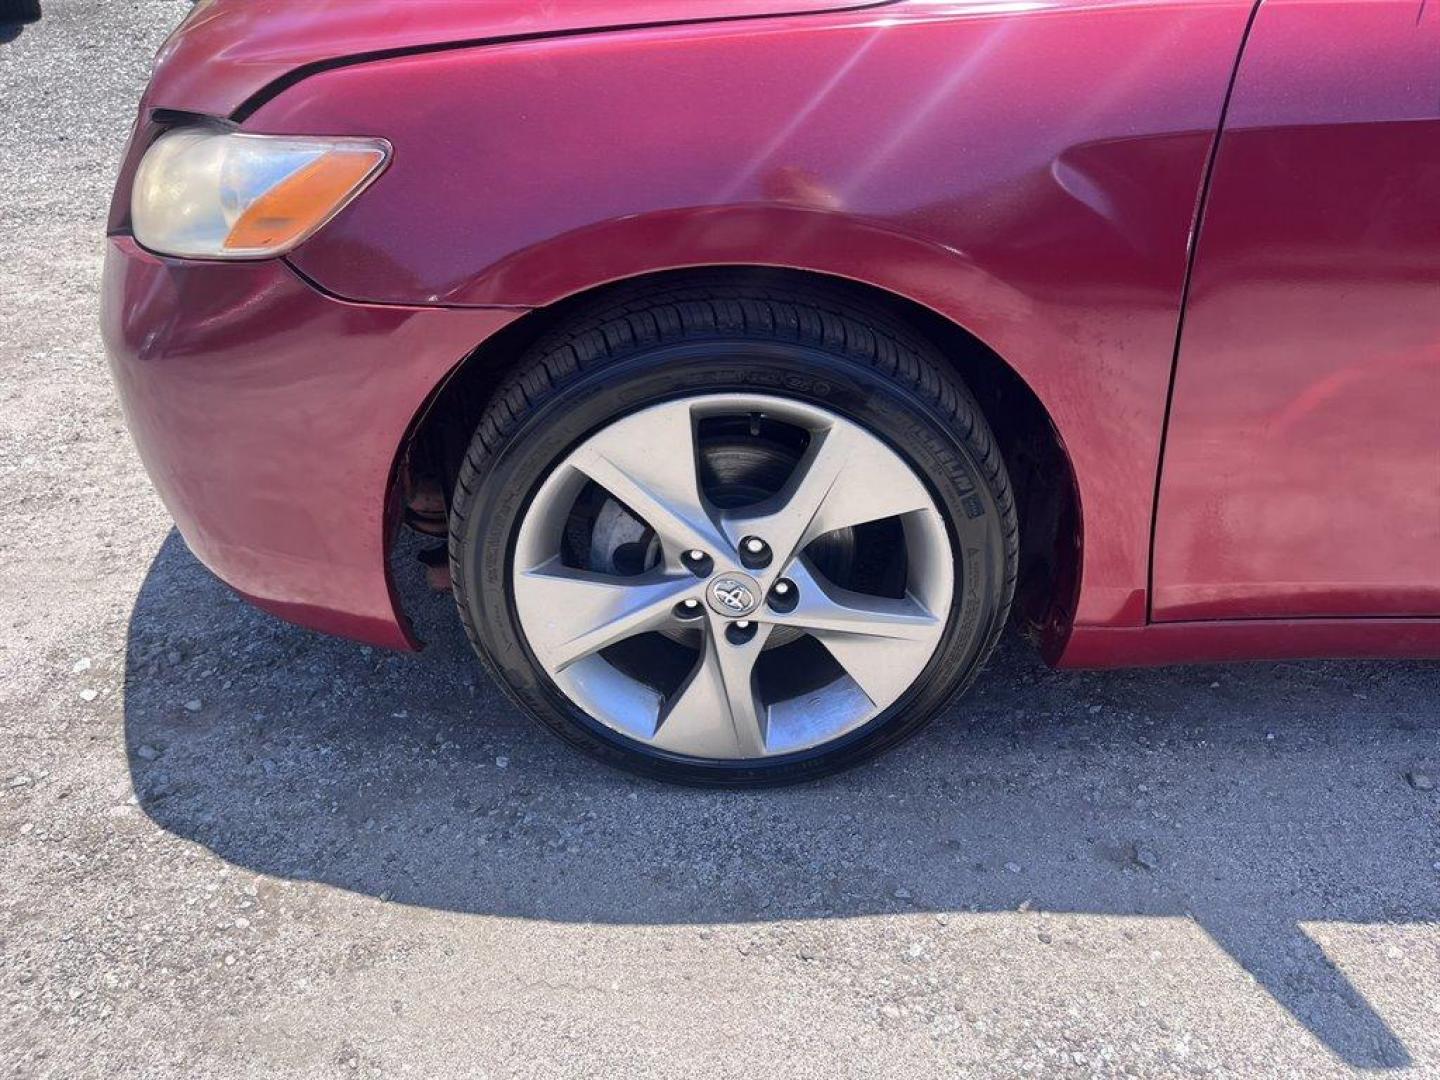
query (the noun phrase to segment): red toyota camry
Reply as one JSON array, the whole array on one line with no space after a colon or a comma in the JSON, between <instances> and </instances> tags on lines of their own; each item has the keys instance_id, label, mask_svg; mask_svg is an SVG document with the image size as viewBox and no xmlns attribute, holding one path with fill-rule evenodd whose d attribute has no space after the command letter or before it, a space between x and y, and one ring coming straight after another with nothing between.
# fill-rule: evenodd
<instances>
[{"instance_id":1,"label":"red toyota camry","mask_svg":"<svg viewBox=\"0 0 1440 1080\"><path fill-rule=\"evenodd\" d=\"M388 553L401 526L446 536L457 612L482 662L519 705L573 744L606 761L677 781L746 784L794 781L857 762L902 739L975 678L1009 619L1061 667L1328 655L1440 657L1440 7L1411 0L417 0L208 0L166 42L142 103L109 218L103 324L115 380L145 465L196 556L261 608L307 626L388 647L417 648L389 576Z\"/></svg>"}]
</instances>

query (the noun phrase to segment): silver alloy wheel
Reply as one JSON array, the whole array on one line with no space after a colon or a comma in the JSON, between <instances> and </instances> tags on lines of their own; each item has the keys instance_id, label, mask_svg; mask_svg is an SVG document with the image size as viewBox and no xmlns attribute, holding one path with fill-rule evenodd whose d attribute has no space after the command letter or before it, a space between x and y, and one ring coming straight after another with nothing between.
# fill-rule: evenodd
<instances>
[{"instance_id":1,"label":"silver alloy wheel","mask_svg":"<svg viewBox=\"0 0 1440 1080\"><path fill-rule=\"evenodd\" d=\"M550 472L521 519L511 571L516 610L526 642L552 681L579 707L608 728L657 750L704 759L753 759L818 747L857 729L892 705L925 670L946 628L954 585L954 558L944 520L923 481L895 452L859 425L813 405L765 394L713 394L680 399L642 409L593 433ZM805 446L781 488L747 505L722 509L706 496L697 427L707 418L761 417L803 432ZM563 559L563 535L577 501L592 482L652 531L646 566L629 575L578 568ZM889 596L856 591L829 581L812 556L814 542L828 534L891 519L897 522L904 585ZM672 654L682 646L694 651L684 676L668 689L616 659L615 650L647 635L663 635ZM817 669L800 693L777 693L773 672L802 662ZM763 664L762 656L808 637L824 650L791 650L780 663Z\"/></svg>"}]
</instances>

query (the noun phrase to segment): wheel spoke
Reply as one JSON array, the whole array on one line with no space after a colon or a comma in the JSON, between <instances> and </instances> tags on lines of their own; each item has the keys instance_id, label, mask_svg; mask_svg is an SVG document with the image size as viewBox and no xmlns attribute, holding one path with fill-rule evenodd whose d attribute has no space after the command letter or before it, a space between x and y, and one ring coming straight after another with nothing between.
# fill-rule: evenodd
<instances>
[{"instance_id":1,"label":"wheel spoke","mask_svg":"<svg viewBox=\"0 0 1440 1080\"><path fill-rule=\"evenodd\" d=\"M933 641L878 637L832 631L815 631L813 635L877 707L885 707L907 689L914 680L916 673L930 657L934 648Z\"/></svg>"},{"instance_id":2,"label":"wheel spoke","mask_svg":"<svg viewBox=\"0 0 1440 1080\"><path fill-rule=\"evenodd\" d=\"M634 577L617 577L569 568L556 557L540 567L517 575L515 583L517 605L531 645L543 663L556 671L622 640L665 624L673 617L674 606L695 589L695 580L690 575L669 575L657 570Z\"/></svg>"},{"instance_id":3,"label":"wheel spoke","mask_svg":"<svg viewBox=\"0 0 1440 1080\"><path fill-rule=\"evenodd\" d=\"M759 702L753 683L754 666L771 628L765 624L757 625L754 637L738 646L724 637L723 623L715 619L707 633L705 646L690 676L662 711L652 743L663 749L692 755L725 758L762 756L765 752L765 707Z\"/></svg>"},{"instance_id":4,"label":"wheel spoke","mask_svg":"<svg viewBox=\"0 0 1440 1080\"><path fill-rule=\"evenodd\" d=\"M941 621L911 596L901 599L875 596L846 590L827 581L815 570L807 558L801 557L791 564L788 573L798 592L798 603L792 611L782 614L766 609L760 617L779 625L789 625L811 630L932 644L941 629Z\"/></svg>"},{"instance_id":5,"label":"wheel spoke","mask_svg":"<svg viewBox=\"0 0 1440 1080\"><path fill-rule=\"evenodd\" d=\"M838 529L929 508L934 504L922 484L898 456L873 437L851 425L838 422L814 437L811 445L782 490L766 501L726 520L726 528L733 541L747 534L759 535L769 544L775 556L772 566L783 567L817 537Z\"/></svg>"},{"instance_id":6,"label":"wheel spoke","mask_svg":"<svg viewBox=\"0 0 1440 1080\"><path fill-rule=\"evenodd\" d=\"M883 707L903 693L932 654L943 627L941 621L912 598L900 599L870 596L845 590L825 582L803 557L791 565L790 574L800 594L796 609L783 615L767 613L776 622L803 628L813 635L877 707Z\"/></svg>"},{"instance_id":7,"label":"wheel spoke","mask_svg":"<svg viewBox=\"0 0 1440 1080\"><path fill-rule=\"evenodd\" d=\"M682 402L648 408L615 424L592 437L571 459L571 464L612 495L653 528L662 541L673 566L681 551L693 549L712 552L724 546L721 534L709 514L699 486L693 418L689 407Z\"/></svg>"}]
</instances>

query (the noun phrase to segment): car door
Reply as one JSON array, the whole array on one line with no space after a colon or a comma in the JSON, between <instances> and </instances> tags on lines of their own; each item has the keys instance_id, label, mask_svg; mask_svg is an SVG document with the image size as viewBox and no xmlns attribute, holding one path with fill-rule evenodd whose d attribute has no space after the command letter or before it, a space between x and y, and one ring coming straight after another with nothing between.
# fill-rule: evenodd
<instances>
[{"instance_id":1,"label":"car door","mask_svg":"<svg viewBox=\"0 0 1440 1080\"><path fill-rule=\"evenodd\" d=\"M1153 555L1152 617L1158 621L1276 617L1406 616L1440 614L1440 2L1419 0L1263 0L1240 60L1208 191L1184 318L1162 464Z\"/></svg>"}]
</instances>

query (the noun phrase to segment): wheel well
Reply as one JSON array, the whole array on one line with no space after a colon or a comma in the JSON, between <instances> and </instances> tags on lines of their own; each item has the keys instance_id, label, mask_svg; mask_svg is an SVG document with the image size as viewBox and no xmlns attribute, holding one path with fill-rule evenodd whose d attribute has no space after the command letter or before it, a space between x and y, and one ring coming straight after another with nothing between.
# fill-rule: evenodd
<instances>
[{"instance_id":1,"label":"wheel well","mask_svg":"<svg viewBox=\"0 0 1440 1080\"><path fill-rule=\"evenodd\" d=\"M1015 493L1020 527L1020 570L1013 612L1015 620L1031 640L1053 656L1068 630L1078 590L1081 534L1078 490L1069 458L1044 406L1019 376L993 351L961 327L923 305L872 286L810 272L770 268L708 268L667 271L598 287L523 315L472 352L436 390L415 423L398 459L395 489L405 522L422 532L443 536L449 494L480 415L530 346L574 314L604 301L609 292L653 282L674 285L691 276L713 282L720 276L822 288L878 307L935 345L976 396L1000 446Z\"/></svg>"}]
</instances>

